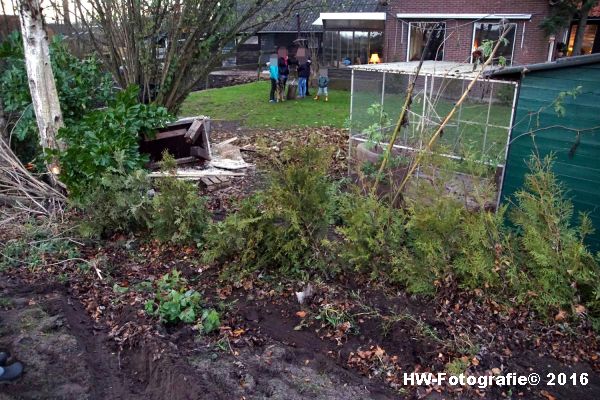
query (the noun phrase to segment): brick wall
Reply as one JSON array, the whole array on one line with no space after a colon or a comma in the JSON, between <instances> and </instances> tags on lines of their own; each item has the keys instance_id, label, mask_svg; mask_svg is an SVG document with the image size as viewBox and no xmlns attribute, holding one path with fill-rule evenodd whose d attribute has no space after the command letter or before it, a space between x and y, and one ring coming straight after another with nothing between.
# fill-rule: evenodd
<instances>
[{"instance_id":1,"label":"brick wall","mask_svg":"<svg viewBox=\"0 0 600 400\"><path fill-rule=\"evenodd\" d=\"M408 38L408 21L428 21L424 19L400 21L396 17L397 13L433 13L521 14L532 14L532 19L528 21L513 21L517 23L513 58L513 65L543 62L547 60L549 43L548 39L539 27L540 22L551 12L548 0L508 0L504 1L492 0L448 0L444 1L432 0L391 0L387 8L387 14L385 37L385 62L406 61ZM472 43L474 24L473 20L461 19L451 20L446 21L446 41L444 47L444 61L469 62L472 49Z\"/></svg>"}]
</instances>

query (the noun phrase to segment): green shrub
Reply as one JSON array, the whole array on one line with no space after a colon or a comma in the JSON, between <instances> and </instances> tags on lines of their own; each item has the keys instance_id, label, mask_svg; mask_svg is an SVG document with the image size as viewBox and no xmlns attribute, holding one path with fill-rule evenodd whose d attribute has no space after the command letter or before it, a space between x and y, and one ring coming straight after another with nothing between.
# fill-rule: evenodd
<instances>
[{"instance_id":1,"label":"green shrub","mask_svg":"<svg viewBox=\"0 0 600 400\"><path fill-rule=\"evenodd\" d=\"M405 285L410 293L434 294L436 281L445 278L451 271L451 266L461 240L460 226L464 215L464 206L455 199L445 195L438 194L425 200L420 196L407 207L409 218L406 226L407 234L407 246L403 248L397 262L398 266L397 273L391 278Z\"/></svg>"},{"instance_id":2,"label":"green shrub","mask_svg":"<svg viewBox=\"0 0 600 400\"><path fill-rule=\"evenodd\" d=\"M177 270L173 270L162 277L156 282L155 289L156 290L154 298L146 301L145 306L145 311L151 316L158 316L161 322L168 324L173 324L181 322L190 324L197 322L200 316L199 327L205 333L209 333L219 328L220 324L219 314L213 309L203 309L200 295L197 291L187 288L188 282Z\"/></svg>"},{"instance_id":3,"label":"green shrub","mask_svg":"<svg viewBox=\"0 0 600 400\"><path fill-rule=\"evenodd\" d=\"M526 177L524 187L515 194L515 205L510 217L517 230L519 247L517 253L521 268L526 276L528 284L527 292L521 290L518 294L521 299L534 305L539 312L544 313L561 308L567 309L577 301L577 296L582 294L582 289L594 289L598 287L598 262L584 244L585 237L593 231L589 218L584 214L580 215L579 223L573 223L573 203L566 199L564 188L556 179L552 171L552 159L548 157L543 160L532 159L529 166L531 171Z\"/></svg>"},{"instance_id":4,"label":"green shrub","mask_svg":"<svg viewBox=\"0 0 600 400\"><path fill-rule=\"evenodd\" d=\"M514 283L515 279L511 276L514 272L515 265L512 261L512 250L509 236L504 224L505 220L506 207L501 207L497 212L487 211L481 207L476 211L464 211L461 225L457 230L460 240L457 244L457 252L452 263L453 273L461 287L469 289L477 289L492 288L500 290L507 283ZM501 280L502 276L508 280Z\"/></svg>"},{"instance_id":5,"label":"green shrub","mask_svg":"<svg viewBox=\"0 0 600 400\"><path fill-rule=\"evenodd\" d=\"M5 242L0 242L0 271L10 268L17 267L37 268L43 266L49 259L62 261L79 257L79 250L74 241L68 239L62 236L56 225L44 223L34 219L23 223L21 230Z\"/></svg>"},{"instance_id":6,"label":"green shrub","mask_svg":"<svg viewBox=\"0 0 600 400\"><path fill-rule=\"evenodd\" d=\"M322 268L324 264L326 249L324 244L334 211L334 197L335 187L327 177L327 172L331 157L331 150L313 143L303 147L288 147L283 153L282 162L277 164L270 177L267 189L243 201L238 212L228 216L224 221L212 225L208 233L205 261L234 261L224 273L238 275L252 273L259 270L293 276L305 276Z\"/></svg>"},{"instance_id":7,"label":"green shrub","mask_svg":"<svg viewBox=\"0 0 600 400\"><path fill-rule=\"evenodd\" d=\"M335 229L342 239L339 251L340 258L357 272L368 273L374 278L388 279L395 274L391 270L395 260L406 240L406 226L407 220L406 215L402 210L391 207L373 195L363 195L357 192L352 192L339 197L339 213L342 224Z\"/></svg>"},{"instance_id":8,"label":"green shrub","mask_svg":"<svg viewBox=\"0 0 600 400\"><path fill-rule=\"evenodd\" d=\"M92 109L106 105L107 101L113 96L113 82L110 74L103 72L101 64L95 57L79 59L70 53L68 47L60 35L53 36L50 46L51 63L65 125L69 126L82 119L84 115ZM2 88L0 94L5 114L8 118L8 128L12 129L13 137L12 145L16 153L23 162L30 162L40 151L38 144L38 130L31 104L32 102L24 60L22 39L19 32L15 31L6 37L5 41L0 44L0 58L4 64L0 73L0 84Z\"/></svg>"},{"instance_id":9,"label":"green shrub","mask_svg":"<svg viewBox=\"0 0 600 400\"><path fill-rule=\"evenodd\" d=\"M126 173L140 169L147 159L139 153L138 143L140 135L152 134L155 128L163 125L171 119L166 109L152 105L140 104L138 100L138 87L131 86L127 89L118 93L114 99L110 101L107 108L88 112L78 123L72 123L59 130L58 137L65 142L66 147L64 151L54 153L59 156L61 167L60 180L66 184L72 197L76 198L97 187L104 174L116 170L121 170Z\"/></svg>"},{"instance_id":10,"label":"green shrub","mask_svg":"<svg viewBox=\"0 0 600 400\"><path fill-rule=\"evenodd\" d=\"M156 184L157 192L153 199L152 204L153 209L151 226L153 235L161 242L170 242L175 244L196 243L200 242L209 223L209 215L204 198L199 196L197 187L194 183L177 179L174 175L158 178ZM174 158L166 153L163 157L163 171L167 172L171 168L167 165L174 163Z\"/></svg>"},{"instance_id":11,"label":"green shrub","mask_svg":"<svg viewBox=\"0 0 600 400\"><path fill-rule=\"evenodd\" d=\"M149 193L151 186L149 179L145 171L137 170L128 174L118 171L106 173L101 178L98 185L90 193L83 196L77 204L83 211L83 221L81 225L83 236L95 236L109 234L117 232L135 232L147 229L153 216L152 203Z\"/></svg>"}]
</instances>

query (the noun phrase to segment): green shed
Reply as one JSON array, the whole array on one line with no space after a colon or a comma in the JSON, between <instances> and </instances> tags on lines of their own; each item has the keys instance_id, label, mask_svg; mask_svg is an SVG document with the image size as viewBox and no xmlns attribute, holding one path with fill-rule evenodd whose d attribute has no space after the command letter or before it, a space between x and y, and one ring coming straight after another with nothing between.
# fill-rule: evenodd
<instances>
[{"instance_id":1,"label":"green shed","mask_svg":"<svg viewBox=\"0 0 600 400\"><path fill-rule=\"evenodd\" d=\"M589 244L593 249L600 250L600 53L563 59L547 63L510 67L493 71L489 76L496 78L515 80L519 82L505 167L500 190L500 202L507 202L524 183L524 176L528 172L527 161L536 149L541 157L551 153L555 155L554 173L566 188L574 206L576 215L581 211L588 212L596 231L589 239Z\"/></svg>"}]
</instances>

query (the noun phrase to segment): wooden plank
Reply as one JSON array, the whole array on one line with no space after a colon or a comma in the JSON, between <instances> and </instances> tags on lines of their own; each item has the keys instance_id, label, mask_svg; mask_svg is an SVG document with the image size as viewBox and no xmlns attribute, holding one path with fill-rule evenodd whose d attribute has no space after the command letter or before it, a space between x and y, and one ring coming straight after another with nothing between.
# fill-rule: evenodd
<instances>
[{"instance_id":1,"label":"wooden plank","mask_svg":"<svg viewBox=\"0 0 600 400\"><path fill-rule=\"evenodd\" d=\"M221 142L214 146L220 146L232 143L237 140L238 140L238 137L236 136L229 139L225 140Z\"/></svg>"},{"instance_id":2,"label":"wooden plank","mask_svg":"<svg viewBox=\"0 0 600 400\"><path fill-rule=\"evenodd\" d=\"M175 160L177 165L182 165L192 163L194 163L198 161L196 157L189 156L191 157L187 157L179 158ZM147 165L149 169L156 169L160 168L160 163L158 162L152 162Z\"/></svg>"},{"instance_id":3,"label":"wooden plank","mask_svg":"<svg viewBox=\"0 0 600 400\"><path fill-rule=\"evenodd\" d=\"M190 154L191 156L201 158L205 160L210 160L210 155L208 151L204 148L200 146L191 146L190 149Z\"/></svg>"},{"instance_id":4,"label":"wooden plank","mask_svg":"<svg viewBox=\"0 0 600 400\"><path fill-rule=\"evenodd\" d=\"M167 131L157 133L154 138L145 138L145 141L149 142L152 141L158 140L165 139L178 136L184 136L187 131L187 129L183 128L179 129Z\"/></svg>"},{"instance_id":5,"label":"wooden plank","mask_svg":"<svg viewBox=\"0 0 600 400\"><path fill-rule=\"evenodd\" d=\"M197 141L201 134L204 126L204 120L202 119L195 119L185 134L185 142L193 144Z\"/></svg>"}]
</instances>

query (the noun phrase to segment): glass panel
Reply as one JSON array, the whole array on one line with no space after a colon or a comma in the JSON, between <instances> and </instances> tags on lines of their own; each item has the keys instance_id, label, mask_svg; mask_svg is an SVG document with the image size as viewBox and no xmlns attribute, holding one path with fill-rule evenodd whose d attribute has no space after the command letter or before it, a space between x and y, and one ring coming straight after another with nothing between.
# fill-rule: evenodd
<instances>
[{"instance_id":1,"label":"glass panel","mask_svg":"<svg viewBox=\"0 0 600 400\"><path fill-rule=\"evenodd\" d=\"M497 23L475 23L475 32L473 44L473 52L480 50L480 46L487 40L497 41L501 35L501 25ZM507 42L500 46L493 61L497 63L500 57L505 57L507 64L512 64L513 51L517 28L516 24L508 24L513 27L506 37Z\"/></svg>"},{"instance_id":2,"label":"glass panel","mask_svg":"<svg viewBox=\"0 0 600 400\"><path fill-rule=\"evenodd\" d=\"M419 61L422 55L430 36L433 35L424 58L426 60L437 60L439 61L443 59L443 47L445 35L445 23L425 22L410 22L410 41L408 49L408 61Z\"/></svg>"},{"instance_id":3,"label":"glass panel","mask_svg":"<svg viewBox=\"0 0 600 400\"><path fill-rule=\"evenodd\" d=\"M581 51L581 55L590 54L592 53L592 51L598 27L598 25L591 25L587 24L585 29L583 41ZM569 37L568 50L568 56L572 55L578 25L572 25Z\"/></svg>"},{"instance_id":4,"label":"glass panel","mask_svg":"<svg viewBox=\"0 0 600 400\"><path fill-rule=\"evenodd\" d=\"M338 58L339 48L339 32L335 31L326 31L324 35L323 46L323 50L324 58L323 63L325 66L329 66L333 67L337 66L336 62Z\"/></svg>"},{"instance_id":5,"label":"glass panel","mask_svg":"<svg viewBox=\"0 0 600 400\"><path fill-rule=\"evenodd\" d=\"M353 54L353 31L340 31L340 46L339 63L339 67L347 66L352 64Z\"/></svg>"},{"instance_id":6,"label":"glass panel","mask_svg":"<svg viewBox=\"0 0 600 400\"><path fill-rule=\"evenodd\" d=\"M353 65L364 64L368 63L370 54L369 53L369 33L367 32L356 31L354 35L354 45L355 53L353 61Z\"/></svg>"},{"instance_id":7,"label":"glass panel","mask_svg":"<svg viewBox=\"0 0 600 400\"><path fill-rule=\"evenodd\" d=\"M383 32L373 31L375 32L370 32L369 43L369 52L370 50L369 61L372 58L376 59L379 58L380 62L384 62L383 53ZM375 53L378 57L372 57Z\"/></svg>"}]
</instances>

